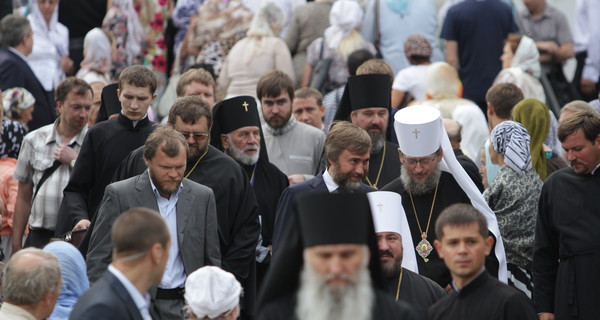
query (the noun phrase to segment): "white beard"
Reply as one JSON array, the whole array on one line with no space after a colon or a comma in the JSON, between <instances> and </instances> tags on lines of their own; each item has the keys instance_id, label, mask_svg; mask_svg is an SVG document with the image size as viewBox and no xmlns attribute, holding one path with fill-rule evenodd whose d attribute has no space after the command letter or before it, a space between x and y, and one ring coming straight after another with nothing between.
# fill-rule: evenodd
<instances>
[{"instance_id":1,"label":"white beard","mask_svg":"<svg viewBox=\"0 0 600 320\"><path fill-rule=\"evenodd\" d=\"M249 145L245 147L247 148L242 149L235 146L232 142L230 135L228 134L229 149L227 150L230 156L235 160L240 163L244 165L254 165L258 160L260 153L260 144L256 145ZM252 155L246 155L244 149L252 148L258 150Z\"/></svg>"},{"instance_id":2,"label":"white beard","mask_svg":"<svg viewBox=\"0 0 600 320\"><path fill-rule=\"evenodd\" d=\"M362 268L355 277L344 275L349 279L349 283L345 287L329 288L326 283L328 278L319 275L306 264L301 273L301 283L297 298L297 303L295 314L299 320L334 320L339 319L370 320L372 316L372 309L374 302L374 291L372 287L369 271L366 265Z\"/></svg>"}]
</instances>

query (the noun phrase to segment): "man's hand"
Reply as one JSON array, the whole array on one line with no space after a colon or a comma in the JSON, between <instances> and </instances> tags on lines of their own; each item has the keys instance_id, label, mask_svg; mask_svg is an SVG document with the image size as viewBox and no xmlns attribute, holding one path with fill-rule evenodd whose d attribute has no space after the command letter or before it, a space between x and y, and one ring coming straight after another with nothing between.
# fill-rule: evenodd
<instances>
[{"instance_id":1,"label":"man's hand","mask_svg":"<svg viewBox=\"0 0 600 320\"><path fill-rule=\"evenodd\" d=\"M288 176L289 184L292 185L305 181L305 179L303 175L301 174L295 174Z\"/></svg>"},{"instance_id":2,"label":"man's hand","mask_svg":"<svg viewBox=\"0 0 600 320\"><path fill-rule=\"evenodd\" d=\"M88 229L91 223L90 220L84 219L83 219L79 221L72 230L72 231L76 231L81 230Z\"/></svg>"},{"instance_id":3,"label":"man's hand","mask_svg":"<svg viewBox=\"0 0 600 320\"><path fill-rule=\"evenodd\" d=\"M59 160L62 164L66 164L70 165L72 161L72 160L76 159L78 154L70 147L64 144L60 144L56 149L54 155L55 160Z\"/></svg>"},{"instance_id":4,"label":"man's hand","mask_svg":"<svg viewBox=\"0 0 600 320\"><path fill-rule=\"evenodd\" d=\"M593 80L584 79L582 78L580 82L580 88L582 93L586 95L591 95L594 93L596 86L596 82L592 81Z\"/></svg>"},{"instance_id":5,"label":"man's hand","mask_svg":"<svg viewBox=\"0 0 600 320\"><path fill-rule=\"evenodd\" d=\"M558 44L556 42L552 41L543 41L539 42L536 42L536 45L539 50L546 51L544 52L553 55L551 56L556 56L558 52L559 48Z\"/></svg>"},{"instance_id":6,"label":"man's hand","mask_svg":"<svg viewBox=\"0 0 600 320\"><path fill-rule=\"evenodd\" d=\"M61 68L65 74L69 75L73 72L74 68L74 63L72 59L69 58L71 57L65 56L61 59Z\"/></svg>"},{"instance_id":7,"label":"man's hand","mask_svg":"<svg viewBox=\"0 0 600 320\"><path fill-rule=\"evenodd\" d=\"M542 312L544 313L540 313L538 317L539 317L539 320L554 320L555 318L553 313Z\"/></svg>"}]
</instances>

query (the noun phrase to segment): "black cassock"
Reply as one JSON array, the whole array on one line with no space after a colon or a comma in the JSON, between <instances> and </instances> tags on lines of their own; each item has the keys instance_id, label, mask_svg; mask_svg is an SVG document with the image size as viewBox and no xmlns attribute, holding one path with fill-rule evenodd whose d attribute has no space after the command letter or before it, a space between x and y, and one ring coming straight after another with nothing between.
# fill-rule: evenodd
<instances>
[{"instance_id":1,"label":"black cassock","mask_svg":"<svg viewBox=\"0 0 600 320\"><path fill-rule=\"evenodd\" d=\"M395 302L388 294L375 288L375 300L373 310L372 319L383 320L387 319L394 320L409 320L422 319L417 317L412 308L406 303L402 301ZM268 303L263 309L259 311L258 320L296 320L295 311L295 297L291 296L286 296Z\"/></svg>"},{"instance_id":2,"label":"black cassock","mask_svg":"<svg viewBox=\"0 0 600 320\"><path fill-rule=\"evenodd\" d=\"M386 279L386 284L389 294L395 299L398 294L399 299L408 303L417 313L420 319L426 319L428 309L436 302L447 295L446 291L440 287L437 283L429 279L409 270L403 268L402 275L402 280L398 291L399 273L394 277L390 279Z\"/></svg>"},{"instance_id":3,"label":"black cassock","mask_svg":"<svg viewBox=\"0 0 600 320\"><path fill-rule=\"evenodd\" d=\"M72 229L79 220L84 219L92 220L103 197L105 188L109 184L117 168L130 152L143 145L154 128L153 123L149 121L147 117L138 121L134 128L133 122L120 113L117 118L98 123L90 128L85 138L73 169L70 180L64 190L64 197L59 211L55 234L59 236Z\"/></svg>"},{"instance_id":4,"label":"black cassock","mask_svg":"<svg viewBox=\"0 0 600 320\"><path fill-rule=\"evenodd\" d=\"M383 151L384 147L377 153L371 153L369 163L368 180L364 178L363 182L368 185L377 189L381 189L381 188L400 176L400 162L399 158L398 145L385 141L385 155Z\"/></svg>"},{"instance_id":5,"label":"black cassock","mask_svg":"<svg viewBox=\"0 0 600 320\"><path fill-rule=\"evenodd\" d=\"M437 238L435 234L435 223L438 217L443 210L453 204L458 203L472 204L469 198L449 172L442 172L439 182L437 194L433 208L431 220L427 235L427 239L433 248L427 257L428 263L417 253L416 257L420 274L438 283L441 287L445 288L451 281L450 273L443 261L438 255L436 250L433 246L433 242ZM402 204L406 214L414 245L417 246L422 239L420 230L415 215L409 194L405 189L399 177L395 180L381 189L387 191L392 191L398 193L402 196ZM425 232L434 196L434 191L426 195L413 195L414 204L422 231ZM494 253L495 244L490 255L486 260L486 266L491 274L497 275L498 267L498 262ZM404 250L415 250L415 248L404 248Z\"/></svg>"},{"instance_id":6,"label":"black cassock","mask_svg":"<svg viewBox=\"0 0 600 320\"><path fill-rule=\"evenodd\" d=\"M251 312L256 293L254 286L249 287L247 283L254 284L255 251L259 236L260 229L256 199L245 172L233 159L209 145L209 150L199 163L194 167L197 159L187 163L185 176L193 169L188 179L206 186L212 189L215 195L222 262L222 268L234 274L244 287L245 297ZM115 174L116 181L125 179L139 174L145 171L146 167L143 160L143 147L140 147L129 155Z\"/></svg>"},{"instance_id":7,"label":"black cassock","mask_svg":"<svg viewBox=\"0 0 600 320\"><path fill-rule=\"evenodd\" d=\"M600 202L597 198L600 194L600 170L596 170L596 175L588 174L584 175L576 174L571 167L557 171L550 175L544 184L540 198L534 248L534 255L532 269L534 277L534 294L537 312L554 312L556 319L598 319L600 312Z\"/></svg>"},{"instance_id":8,"label":"black cassock","mask_svg":"<svg viewBox=\"0 0 600 320\"><path fill-rule=\"evenodd\" d=\"M537 320L537 316L531 300L520 291L500 282L491 276L484 270L481 274L471 281L458 292L454 290L429 309L428 320L498 320L502 319L507 320Z\"/></svg>"}]
</instances>

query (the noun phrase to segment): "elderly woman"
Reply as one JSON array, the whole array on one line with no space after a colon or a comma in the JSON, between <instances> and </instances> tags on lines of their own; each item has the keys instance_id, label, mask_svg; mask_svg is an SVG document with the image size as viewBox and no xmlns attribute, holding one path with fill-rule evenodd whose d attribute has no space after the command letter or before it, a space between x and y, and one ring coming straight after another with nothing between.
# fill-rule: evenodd
<instances>
[{"instance_id":1,"label":"elderly woman","mask_svg":"<svg viewBox=\"0 0 600 320\"><path fill-rule=\"evenodd\" d=\"M546 99L542 85L538 79L541 75L541 69L539 61L539 53L535 42L530 38L526 36L512 35L511 33L505 42L501 59L503 68L494 81L494 84L501 83L512 83L521 89L525 98L534 98L545 103Z\"/></svg>"},{"instance_id":2,"label":"elderly woman","mask_svg":"<svg viewBox=\"0 0 600 320\"><path fill-rule=\"evenodd\" d=\"M116 47L113 46L114 42L110 34L99 28L94 28L87 33L84 39L84 47L83 51L84 55L84 59L81 63L81 69L77 72L76 77L85 81L89 84L96 82L107 84L111 83L110 70L114 56L116 55Z\"/></svg>"},{"instance_id":3,"label":"elderly woman","mask_svg":"<svg viewBox=\"0 0 600 320\"><path fill-rule=\"evenodd\" d=\"M232 320L237 319L239 312L239 301L242 289L240 284L232 274L214 266L205 266L191 273L186 280L184 297L186 302L186 307L188 314L187 320L201 320L209 319Z\"/></svg>"},{"instance_id":4,"label":"elderly woman","mask_svg":"<svg viewBox=\"0 0 600 320\"><path fill-rule=\"evenodd\" d=\"M57 258L59 262L63 282L60 290L60 294L57 301L52 314L48 319L51 320L57 320L68 319L71 311L81 295L89 289L89 281L86 272L86 264L79 250L71 244L63 241L56 241L45 246L43 250L54 254Z\"/></svg>"},{"instance_id":5,"label":"elderly woman","mask_svg":"<svg viewBox=\"0 0 600 320\"><path fill-rule=\"evenodd\" d=\"M24 131L21 137L21 141L26 131L28 122L32 120L32 114L35 107L34 105L36 101L32 94L27 90L20 87L7 89L3 94L3 101L4 119L3 130L7 129L7 125L12 128L7 134L11 135L13 138L21 132L21 127ZM11 123L12 121L20 123L18 125Z\"/></svg>"},{"instance_id":6,"label":"elderly woman","mask_svg":"<svg viewBox=\"0 0 600 320\"><path fill-rule=\"evenodd\" d=\"M512 116L513 120L522 124L527 130L531 138L530 148L533 166L543 182L553 172L559 169L566 167L567 163L552 150L544 141L552 139L557 135L550 136L550 131L551 117L548 107L543 103L535 99L525 99L517 104L513 109Z\"/></svg>"},{"instance_id":7,"label":"elderly woman","mask_svg":"<svg viewBox=\"0 0 600 320\"><path fill-rule=\"evenodd\" d=\"M360 33L357 30L360 26L363 16L363 11L357 1L349 0L338 0L332 6L329 17L330 26L325 31L323 36L314 40L307 49L307 56L301 86L303 87L308 86L313 75L313 71L319 61L328 58L333 58L328 70L328 77L325 87L325 92L329 92L345 84L349 75L347 64L347 59L350 54L357 50L366 49L375 55L376 51L372 44L364 40Z\"/></svg>"},{"instance_id":8,"label":"elderly woman","mask_svg":"<svg viewBox=\"0 0 600 320\"><path fill-rule=\"evenodd\" d=\"M246 37L235 44L229 53L222 67L219 82L220 87L226 90L226 99L236 96L246 95L253 96L256 100L256 86L260 77L270 70L280 70L289 75L291 79L295 79L291 55L285 42L277 36L281 31L284 24L284 14L273 2L267 2L257 11L252 20Z\"/></svg>"},{"instance_id":9,"label":"elderly woman","mask_svg":"<svg viewBox=\"0 0 600 320\"><path fill-rule=\"evenodd\" d=\"M483 195L490 207L496 214L500 230L502 234L508 263L509 284L519 289L531 298L532 285L531 262L532 264L534 234L539 197L541 193L542 182L535 170L533 170L529 146L530 138L526 130L520 123L513 121L505 121L495 127L492 131L490 137L490 153L493 163L501 166L500 170L489 187Z\"/></svg>"},{"instance_id":10,"label":"elderly woman","mask_svg":"<svg viewBox=\"0 0 600 320\"><path fill-rule=\"evenodd\" d=\"M33 32L33 49L31 53L28 57L28 61L32 69L42 85L47 92L51 92L65 77L65 73L70 73L73 68L73 61L68 57L69 51L69 33L67 28L62 24L58 22L58 8L59 0L30 0L29 7L31 11L28 16Z\"/></svg>"}]
</instances>

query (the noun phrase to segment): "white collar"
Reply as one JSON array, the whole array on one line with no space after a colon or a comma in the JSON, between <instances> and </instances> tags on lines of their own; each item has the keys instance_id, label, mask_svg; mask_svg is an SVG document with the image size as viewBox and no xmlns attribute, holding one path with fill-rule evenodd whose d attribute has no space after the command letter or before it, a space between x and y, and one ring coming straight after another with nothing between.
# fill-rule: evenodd
<instances>
[{"instance_id":1,"label":"white collar","mask_svg":"<svg viewBox=\"0 0 600 320\"><path fill-rule=\"evenodd\" d=\"M329 173L327 168L323 174L323 179L326 185L329 192L332 192L338 189L339 187L339 185L338 184L334 182L333 178Z\"/></svg>"}]
</instances>

